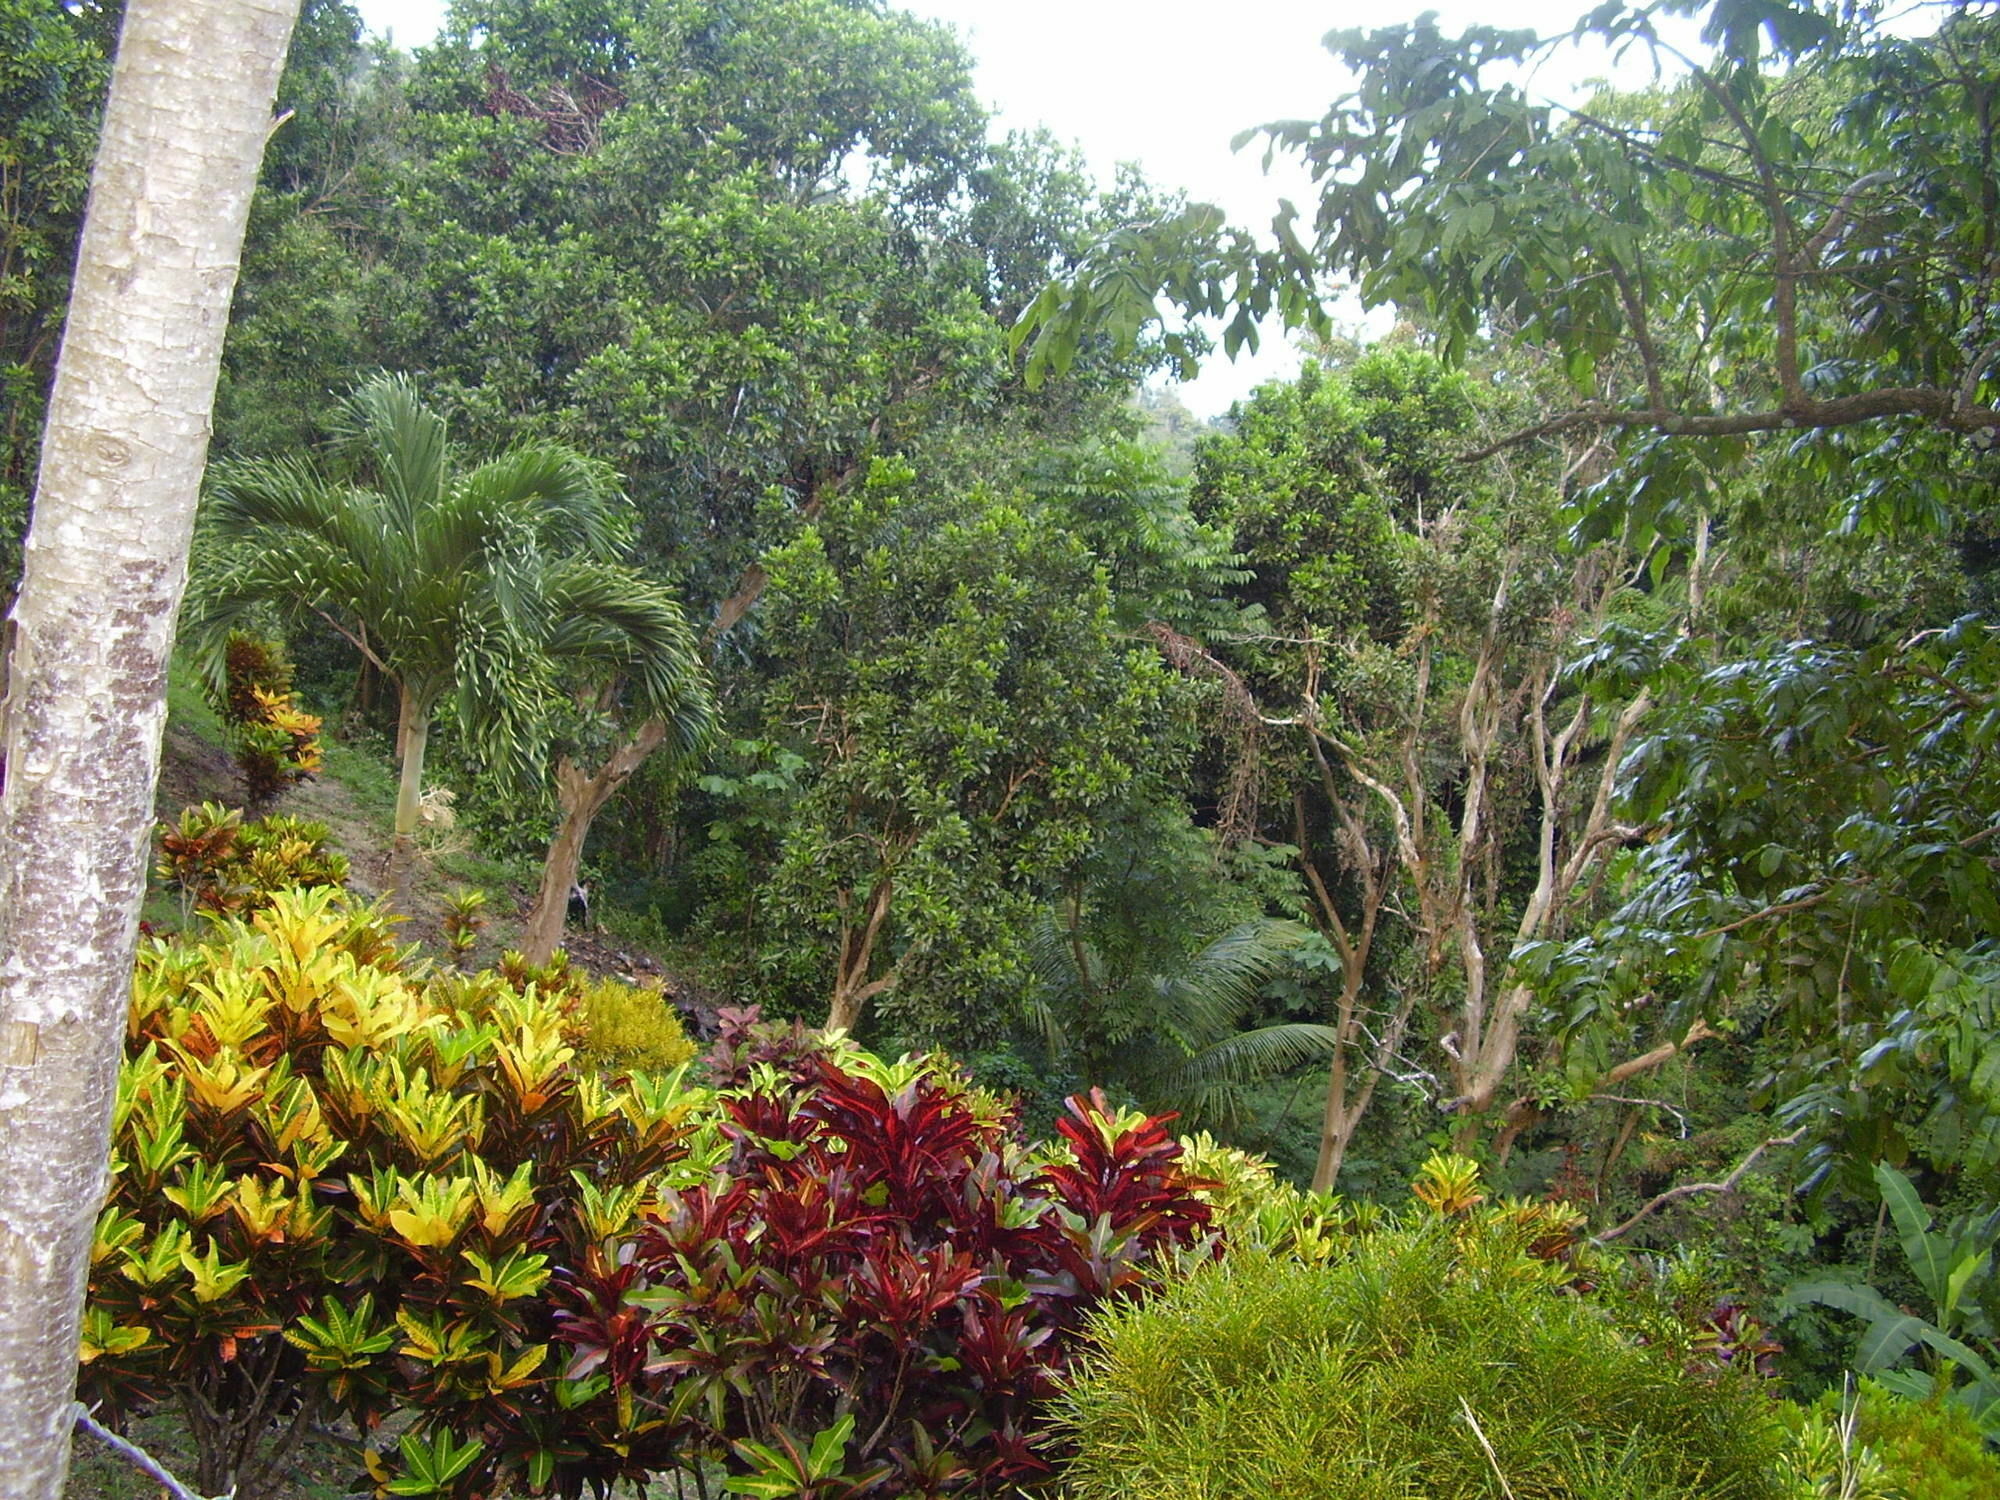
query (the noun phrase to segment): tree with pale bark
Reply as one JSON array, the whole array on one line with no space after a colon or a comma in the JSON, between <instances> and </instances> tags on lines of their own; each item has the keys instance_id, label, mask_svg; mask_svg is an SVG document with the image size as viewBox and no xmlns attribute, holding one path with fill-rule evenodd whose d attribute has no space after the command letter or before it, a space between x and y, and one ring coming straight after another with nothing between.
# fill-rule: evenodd
<instances>
[{"instance_id":1,"label":"tree with pale bark","mask_svg":"<svg viewBox=\"0 0 2000 1500\"><path fill-rule=\"evenodd\" d=\"M1261 611L1262 625L1215 636L1212 648L1184 637L1166 642L1183 671L1220 682L1256 743L1268 836L1292 849L1318 927L1335 957L1321 1053L1330 1059L1314 1182L1330 1188L1386 1076L1423 1084L1468 1140L1497 1121L1503 1146L1534 1114L1519 1078L1524 1055L1546 1063L1558 1045L1517 957L1558 935L1590 878L1635 833L1617 818L1613 797L1618 769L1653 700L1643 684L1657 654L1658 634L1625 627L1619 616L1640 606L1632 561L1610 545L1574 547L1562 532L1555 467L1518 461L1465 467L1454 456L1509 411L1465 376L1410 348L1381 348L1338 371L1310 370L1291 387L1266 387L1238 413L1237 432L1202 452L1194 495L1198 514L1229 531L1244 567L1232 597Z\"/></svg>"},{"instance_id":2,"label":"tree with pale bark","mask_svg":"<svg viewBox=\"0 0 2000 1500\"><path fill-rule=\"evenodd\" d=\"M132 0L125 15L45 435L21 589L11 619L3 738L7 775L0 815L0 1495L52 1500L63 1492L88 1248L106 1184L109 1132L146 869L170 655L208 442L208 423L240 247L296 7L295 0Z\"/></svg>"}]
</instances>

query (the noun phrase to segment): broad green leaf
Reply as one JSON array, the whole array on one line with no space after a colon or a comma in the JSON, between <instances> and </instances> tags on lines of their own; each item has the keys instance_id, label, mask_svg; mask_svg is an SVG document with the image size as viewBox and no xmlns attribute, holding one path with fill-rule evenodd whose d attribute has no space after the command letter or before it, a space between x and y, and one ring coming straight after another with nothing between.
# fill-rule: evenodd
<instances>
[{"instance_id":1,"label":"broad green leaf","mask_svg":"<svg viewBox=\"0 0 2000 1500\"><path fill-rule=\"evenodd\" d=\"M1929 1232L1931 1217L1907 1177L1886 1163L1877 1163L1874 1175L1889 1211L1896 1224L1904 1251L1912 1271L1939 1310L1947 1305L1951 1267L1949 1248L1941 1237Z\"/></svg>"},{"instance_id":2,"label":"broad green leaf","mask_svg":"<svg viewBox=\"0 0 2000 1500\"><path fill-rule=\"evenodd\" d=\"M1856 1348L1855 1367L1862 1374L1874 1374L1893 1365L1915 1344L1921 1341L1928 1342L1926 1335L1935 1335L1936 1331L1932 1325L1911 1315L1899 1314L1872 1325L1864 1333Z\"/></svg>"}]
</instances>

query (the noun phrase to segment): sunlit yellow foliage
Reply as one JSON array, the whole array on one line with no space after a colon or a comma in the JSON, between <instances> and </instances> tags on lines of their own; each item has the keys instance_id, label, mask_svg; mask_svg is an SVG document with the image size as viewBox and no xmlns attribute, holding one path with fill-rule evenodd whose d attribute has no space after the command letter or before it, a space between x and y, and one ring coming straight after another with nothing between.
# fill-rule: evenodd
<instances>
[{"instance_id":1,"label":"sunlit yellow foliage","mask_svg":"<svg viewBox=\"0 0 2000 1500\"><path fill-rule=\"evenodd\" d=\"M687 1037L679 1013L661 991L604 977L584 988L577 1002L576 1017L581 1036L580 1048L586 1060L607 1071L641 1070L665 1074L692 1060L698 1052L695 1043Z\"/></svg>"}]
</instances>

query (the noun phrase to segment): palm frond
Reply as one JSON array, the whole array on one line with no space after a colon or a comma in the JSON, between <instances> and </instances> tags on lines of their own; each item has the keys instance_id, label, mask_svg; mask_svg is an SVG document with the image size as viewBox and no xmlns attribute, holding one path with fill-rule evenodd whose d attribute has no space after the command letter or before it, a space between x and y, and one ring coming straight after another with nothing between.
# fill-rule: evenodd
<instances>
[{"instance_id":1,"label":"palm frond","mask_svg":"<svg viewBox=\"0 0 2000 1500\"><path fill-rule=\"evenodd\" d=\"M406 375L392 372L364 381L341 406L335 425L339 446L365 464L378 491L387 500L397 528L407 536L417 533L420 516L442 496L448 464L447 428L443 417L424 403L414 381Z\"/></svg>"},{"instance_id":2,"label":"palm frond","mask_svg":"<svg viewBox=\"0 0 2000 1500\"><path fill-rule=\"evenodd\" d=\"M584 682L621 684L625 709L640 719L661 721L667 731L662 746L679 771L707 750L716 730L716 709L708 672L695 634L672 591L632 569L570 558L550 568L541 585L552 624L544 648Z\"/></svg>"},{"instance_id":3,"label":"palm frond","mask_svg":"<svg viewBox=\"0 0 2000 1500\"><path fill-rule=\"evenodd\" d=\"M1295 922L1264 918L1241 923L1219 936L1173 971L1155 976L1152 982L1156 1007L1156 1026L1192 1052L1235 1033L1243 1014L1261 986L1278 972L1290 951L1307 938L1309 930Z\"/></svg>"},{"instance_id":4,"label":"palm frond","mask_svg":"<svg viewBox=\"0 0 2000 1500\"><path fill-rule=\"evenodd\" d=\"M458 481L455 490L473 496L491 513L529 518L533 544L554 554L583 555L600 561L615 558L625 543L631 514L609 468L573 450L551 444L527 444L481 464Z\"/></svg>"},{"instance_id":5,"label":"palm frond","mask_svg":"<svg viewBox=\"0 0 2000 1500\"><path fill-rule=\"evenodd\" d=\"M1102 966L1089 942L1045 910L1029 928L1024 945L1030 974L1036 987L1054 999L1070 1003L1096 987L1098 976L1091 971Z\"/></svg>"},{"instance_id":6,"label":"palm frond","mask_svg":"<svg viewBox=\"0 0 2000 1500\"><path fill-rule=\"evenodd\" d=\"M1229 1101L1245 1087L1330 1058L1340 1043L1337 1028L1313 1023L1283 1023L1241 1032L1189 1056L1160 1075L1154 1087L1158 1101L1168 1107L1177 1108L1190 1123L1230 1112Z\"/></svg>"}]
</instances>

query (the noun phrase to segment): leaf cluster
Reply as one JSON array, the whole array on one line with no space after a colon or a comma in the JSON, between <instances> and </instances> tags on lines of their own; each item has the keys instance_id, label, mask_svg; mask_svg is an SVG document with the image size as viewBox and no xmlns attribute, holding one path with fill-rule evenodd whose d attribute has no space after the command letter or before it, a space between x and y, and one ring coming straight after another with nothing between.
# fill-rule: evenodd
<instances>
[{"instance_id":1,"label":"leaf cluster","mask_svg":"<svg viewBox=\"0 0 2000 1500\"><path fill-rule=\"evenodd\" d=\"M671 1461L622 1426L616 1402L553 1373L551 1276L608 1271L641 1205L666 1177L700 1178L709 1168L697 1117L705 1096L671 1076L635 1075L607 1083L577 1061L570 1023L553 999L490 974L432 976L393 943L385 917L326 888L281 892L251 918L222 922L205 941L151 941L142 952L114 1126L113 1188L93 1247L83 1389L119 1412L171 1395L191 1414L208 1489L268 1490L306 1427L330 1412L350 1418L367 1441L391 1410L414 1417L395 1452L369 1451L366 1465L390 1494L483 1494L504 1478L565 1494Z\"/></svg>"},{"instance_id":2,"label":"leaf cluster","mask_svg":"<svg viewBox=\"0 0 2000 1500\"><path fill-rule=\"evenodd\" d=\"M647 1423L661 1423L709 1453L760 1473L824 1478L844 1449L845 1488L798 1493L883 1494L1006 1493L1047 1480L1052 1470L1036 1412L1065 1365L1069 1338L1089 1309L1147 1287L1156 1253L1200 1244L1209 1216L1160 1121L1109 1112L1101 1096L1073 1100L1051 1148L1025 1146L1011 1109L971 1090L935 1059L880 1063L849 1049L796 1054L789 1072L763 1063L721 1101L729 1160L712 1182L663 1192L658 1213L637 1235L637 1281L627 1272L583 1283L588 1304L560 1320L572 1378L607 1378ZM739 1493L782 1492L734 1482Z\"/></svg>"}]
</instances>

